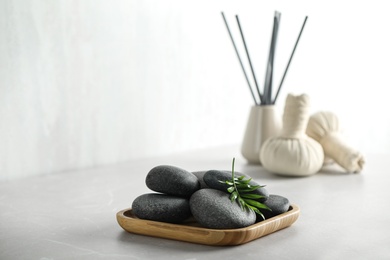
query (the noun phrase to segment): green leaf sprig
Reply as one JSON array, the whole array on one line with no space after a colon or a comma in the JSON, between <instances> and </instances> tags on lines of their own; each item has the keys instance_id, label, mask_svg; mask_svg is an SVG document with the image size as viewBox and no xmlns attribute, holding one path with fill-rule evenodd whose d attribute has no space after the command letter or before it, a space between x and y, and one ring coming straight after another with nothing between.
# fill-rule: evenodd
<instances>
[{"instance_id":1,"label":"green leaf sprig","mask_svg":"<svg viewBox=\"0 0 390 260\"><path fill-rule=\"evenodd\" d=\"M218 182L224 183L230 186L226 189L230 194L230 200L233 202L237 200L242 210L248 210L253 211L264 219L265 219L264 215L259 211L262 209L268 210L272 210L264 204L256 200L257 199L265 198L262 195L250 193L264 186L258 185L250 185L252 178L246 179L245 180L245 176L235 177L234 168L235 158L233 158L232 165L232 180L220 181Z\"/></svg>"}]
</instances>

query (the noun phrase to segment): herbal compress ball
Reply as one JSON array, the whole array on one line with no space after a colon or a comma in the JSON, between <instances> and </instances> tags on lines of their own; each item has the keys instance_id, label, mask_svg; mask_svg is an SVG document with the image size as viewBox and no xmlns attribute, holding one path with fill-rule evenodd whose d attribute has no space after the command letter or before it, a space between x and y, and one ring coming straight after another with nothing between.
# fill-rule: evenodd
<instances>
[{"instance_id":1,"label":"herbal compress ball","mask_svg":"<svg viewBox=\"0 0 390 260\"><path fill-rule=\"evenodd\" d=\"M359 172L362 170L365 161L363 156L358 150L354 149L347 144L342 136L339 125L339 119L334 113L321 111L314 114L310 117L306 131L307 135L311 137L317 141L321 144L324 150L325 156L326 156L332 159L341 166L347 171L352 172Z\"/></svg>"},{"instance_id":2,"label":"herbal compress ball","mask_svg":"<svg viewBox=\"0 0 390 260\"><path fill-rule=\"evenodd\" d=\"M289 94L286 99L283 117L283 125L282 134L278 137L274 137L267 140L262 146L260 153L260 160L265 168L271 172L282 175L299 176L306 176L314 174L319 171L323 164L324 158L324 153L320 144L316 141L305 134L305 132L309 118L309 107L310 103L309 98L306 94L296 96Z\"/></svg>"}]
</instances>

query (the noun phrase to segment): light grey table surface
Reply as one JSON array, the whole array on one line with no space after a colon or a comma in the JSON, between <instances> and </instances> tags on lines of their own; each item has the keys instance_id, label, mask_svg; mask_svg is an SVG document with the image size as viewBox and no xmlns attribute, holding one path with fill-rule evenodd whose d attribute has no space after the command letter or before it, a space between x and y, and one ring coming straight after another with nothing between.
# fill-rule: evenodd
<instances>
[{"instance_id":1,"label":"light grey table surface","mask_svg":"<svg viewBox=\"0 0 390 260\"><path fill-rule=\"evenodd\" d=\"M267 172L260 166L247 164L241 156L237 147L223 147L133 161L91 169L72 171L8 181L0 182L0 259L189 259L390 259L390 211L389 207L390 191L389 155L372 155L366 157L367 163L362 173L358 174L345 173L335 166L328 167L314 176L302 178L289 178L277 176ZM243 245L227 247L214 247L132 234L124 231L116 222L116 213L122 209L129 208L136 197L149 191L145 184L145 177L149 170L155 166L163 164L173 165L192 171L215 169L230 169L231 158L236 156L236 170L248 174L261 184L266 184L269 193L282 195L301 208L300 217L292 226Z\"/></svg>"}]
</instances>

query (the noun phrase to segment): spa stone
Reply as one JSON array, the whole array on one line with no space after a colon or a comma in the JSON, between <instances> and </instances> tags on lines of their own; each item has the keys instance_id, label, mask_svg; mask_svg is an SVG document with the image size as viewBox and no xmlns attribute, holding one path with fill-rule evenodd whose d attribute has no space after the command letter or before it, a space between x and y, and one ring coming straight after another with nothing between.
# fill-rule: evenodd
<instances>
[{"instance_id":1,"label":"spa stone","mask_svg":"<svg viewBox=\"0 0 390 260\"><path fill-rule=\"evenodd\" d=\"M146 177L146 184L148 188L154 191L176 196L190 197L192 194L200 188L200 184L197 177L192 173L180 168L173 166L163 165L158 166L150 170Z\"/></svg>"},{"instance_id":2,"label":"spa stone","mask_svg":"<svg viewBox=\"0 0 390 260\"><path fill-rule=\"evenodd\" d=\"M181 197L179 197L163 194L152 193L148 193L140 196L135 199L132 204L132 210L135 216L141 219L173 223L180 223L187 219L191 216L191 213L189 205L189 199Z\"/></svg>"},{"instance_id":3,"label":"spa stone","mask_svg":"<svg viewBox=\"0 0 390 260\"><path fill-rule=\"evenodd\" d=\"M190 208L193 216L199 224L206 228L221 229L225 229L242 228L254 224L256 220L256 214L252 211L246 210L242 210L237 201L231 202L228 193L214 189L206 189L208 188L199 190L192 195L190 199Z\"/></svg>"},{"instance_id":4,"label":"spa stone","mask_svg":"<svg viewBox=\"0 0 390 260\"><path fill-rule=\"evenodd\" d=\"M283 196L271 194L268 198L263 204L264 204L269 207L272 211L266 210L261 210L266 220L267 219L276 216L283 213L287 212L290 206L289 200ZM257 221L263 221L262 217L258 215L257 217Z\"/></svg>"}]
</instances>

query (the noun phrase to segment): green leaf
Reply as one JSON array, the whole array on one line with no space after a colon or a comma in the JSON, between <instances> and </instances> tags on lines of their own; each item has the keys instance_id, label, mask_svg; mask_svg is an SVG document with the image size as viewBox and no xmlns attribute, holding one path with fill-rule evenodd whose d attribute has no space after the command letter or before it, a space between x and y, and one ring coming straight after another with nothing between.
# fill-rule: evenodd
<instances>
[{"instance_id":1,"label":"green leaf","mask_svg":"<svg viewBox=\"0 0 390 260\"><path fill-rule=\"evenodd\" d=\"M230 187L226 190L230 193L231 193L236 189L232 186Z\"/></svg>"},{"instance_id":2,"label":"green leaf","mask_svg":"<svg viewBox=\"0 0 390 260\"><path fill-rule=\"evenodd\" d=\"M250 205L252 206L256 206L254 207L264 209L271 210L269 207L264 204L254 200L250 199L245 199L245 202Z\"/></svg>"},{"instance_id":3,"label":"green leaf","mask_svg":"<svg viewBox=\"0 0 390 260\"><path fill-rule=\"evenodd\" d=\"M240 180L240 183L245 184L249 184L252 180L252 178L250 178L246 180Z\"/></svg>"},{"instance_id":4,"label":"green leaf","mask_svg":"<svg viewBox=\"0 0 390 260\"><path fill-rule=\"evenodd\" d=\"M239 190L240 189L250 188L251 186L247 184L236 184L236 186Z\"/></svg>"},{"instance_id":5,"label":"green leaf","mask_svg":"<svg viewBox=\"0 0 390 260\"><path fill-rule=\"evenodd\" d=\"M247 205L247 206L249 209L254 211L255 212L259 211L260 210L255 207L248 204Z\"/></svg>"},{"instance_id":6,"label":"green leaf","mask_svg":"<svg viewBox=\"0 0 390 260\"><path fill-rule=\"evenodd\" d=\"M244 208L246 204L245 201L240 197L238 195L238 201L241 207L241 209L245 209Z\"/></svg>"},{"instance_id":7,"label":"green leaf","mask_svg":"<svg viewBox=\"0 0 390 260\"><path fill-rule=\"evenodd\" d=\"M255 207L251 206L250 206L253 211L257 214L261 216L263 219L264 220L265 219L264 215L260 212L260 210Z\"/></svg>"},{"instance_id":8,"label":"green leaf","mask_svg":"<svg viewBox=\"0 0 390 260\"><path fill-rule=\"evenodd\" d=\"M252 192L258 189L258 186L251 186L248 188L244 189L240 189L240 192L246 193L247 192Z\"/></svg>"},{"instance_id":9,"label":"green leaf","mask_svg":"<svg viewBox=\"0 0 390 260\"><path fill-rule=\"evenodd\" d=\"M241 194L242 199L243 198L254 199L259 199L264 198L264 196L257 194Z\"/></svg>"},{"instance_id":10,"label":"green leaf","mask_svg":"<svg viewBox=\"0 0 390 260\"><path fill-rule=\"evenodd\" d=\"M238 196L237 192L232 192L230 196L230 199L232 202L236 200Z\"/></svg>"}]
</instances>

